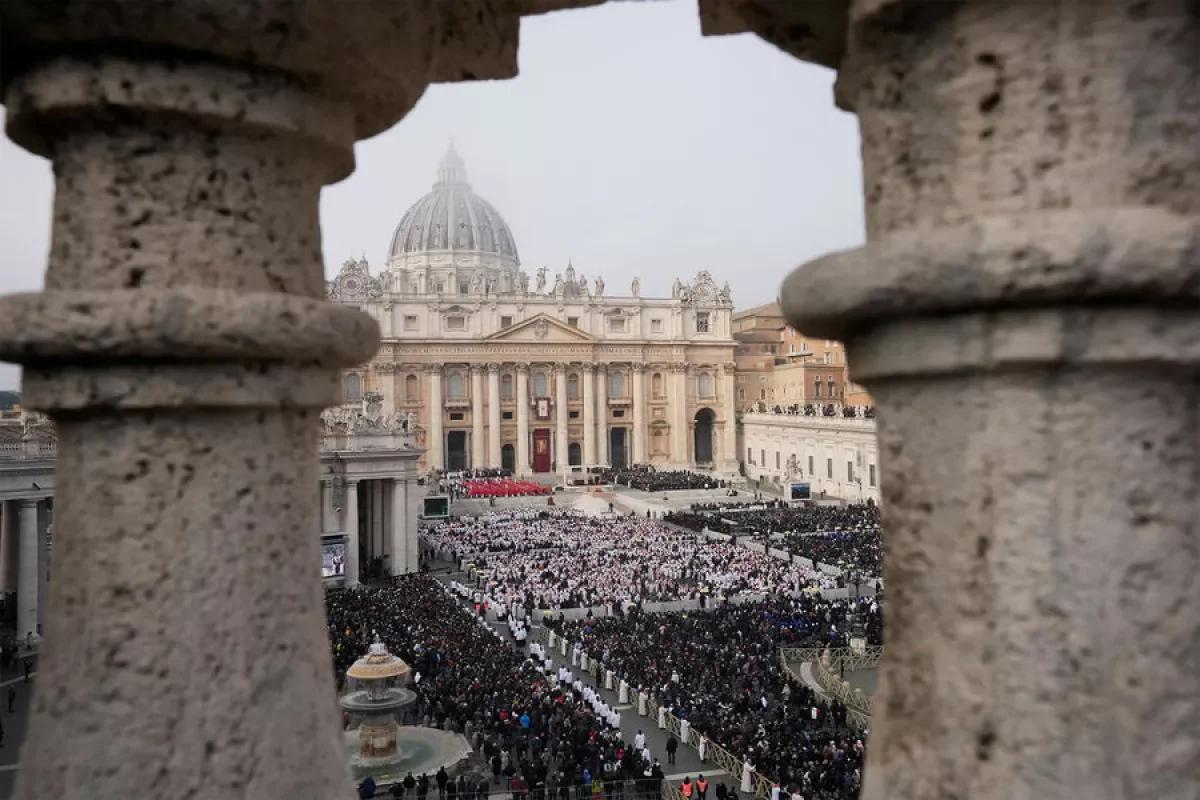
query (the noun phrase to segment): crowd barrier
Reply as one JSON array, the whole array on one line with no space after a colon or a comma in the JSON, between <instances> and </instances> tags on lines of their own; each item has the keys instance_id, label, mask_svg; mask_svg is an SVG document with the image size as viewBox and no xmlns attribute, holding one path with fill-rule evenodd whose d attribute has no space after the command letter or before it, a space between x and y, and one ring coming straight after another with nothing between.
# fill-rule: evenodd
<instances>
[{"instance_id":1,"label":"crowd barrier","mask_svg":"<svg viewBox=\"0 0 1200 800\"><path fill-rule=\"evenodd\" d=\"M827 695L836 699L846 707L848 721L860 730L869 728L873 698L840 678L843 671L854 671L879 667L882 662L884 647L872 645L861 649L849 648L781 648L780 656L784 670L800 683L802 679L792 669L788 662L810 663L814 679Z\"/></svg>"}]
</instances>

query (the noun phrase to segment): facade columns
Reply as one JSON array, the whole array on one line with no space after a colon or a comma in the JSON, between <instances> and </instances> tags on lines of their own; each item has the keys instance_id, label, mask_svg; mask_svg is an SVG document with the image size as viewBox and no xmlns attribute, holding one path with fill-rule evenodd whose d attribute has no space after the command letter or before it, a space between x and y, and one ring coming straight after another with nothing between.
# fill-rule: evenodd
<instances>
[{"instance_id":1,"label":"facade columns","mask_svg":"<svg viewBox=\"0 0 1200 800\"><path fill-rule=\"evenodd\" d=\"M595 373L596 391L594 397L586 401L595 403L597 413L596 422L597 427L596 434L597 455L596 464L607 465L611 462L609 457L608 408L608 367L606 363L596 364Z\"/></svg>"},{"instance_id":2,"label":"facade columns","mask_svg":"<svg viewBox=\"0 0 1200 800\"><path fill-rule=\"evenodd\" d=\"M501 431L500 364L490 362L487 366L488 376L488 395L487 399L488 415L488 466L498 468L502 465L501 446Z\"/></svg>"},{"instance_id":3,"label":"facade columns","mask_svg":"<svg viewBox=\"0 0 1200 800\"><path fill-rule=\"evenodd\" d=\"M645 363L633 363L631 367L632 393L632 431L633 463L637 465L648 463L646 447L647 426L645 396Z\"/></svg>"},{"instance_id":4,"label":"facade columns","mask_svg":"<svg viewBox=\"0 0 1200 800\"><path fill-rule=\"evenodd\" d=\"M415 570L415 565L409 564L409 554L408 537L416 532L410 533L410 526L408 502L408 481L394 478L391 482L391 530L390 565L392 575L404 575Z\"/></svg>"},{"instance_id":5,"label":"facade columns","mask_svg":"<svg viewBox=\"0 0 1200 800\"><path fill-rule=\"evenodd\" d=\"M556 470L561 473L568 465L568 416L567 383L566 364L554 364L555 395L554 400L556 425L554 462Z\"/></svg>"},{"instance_id":6,"label":"facade columns","mask_svg":"<svg viewBox=\"0 0 1200 800\"><path fill-rule=\"evenodd\" d=\"M484 366L480 364L472 364L470 368L471 382L472 423L471 440L471 468L480 468L487 464L486 448L486 441L484 429Z\"/></svg>"},{"instance_id":7,"label":"facade columns","mask_svg":"<svg viewBox=\"0 0 1200 800\"><path fill-rule=\"evenodd\" d=\"M529 474L530 468L530 429L529 364L517 364L516 369L517 423L517 456L516 473L523 476Z\"/></svg>"},{"instance_id":8,"label":"facade columns","mask_svg":"<svg viewBox=\"0 0 1200 800\"><path fill-rule=\"evenodd\" d=\"M347 538L344 583L347 587L358 585L360 572L359 535L358 496L358 481L348 480L346 486L346 507L344 511L345 526Z\"/></svg>"},{"instance_id":9,"label":"facade columns","mask_svg":"<svg viewBox=\"0 0 1200 800\"><path fill-rule=\"evenodd\" d=\"M19 542L19 501L10 500L3 501L2 518L3 527L0 531L0 593L6 595L16 592L19 577L18 566Z\"/></svg>"},{"instance_id":10,"label":"facade columns","mask_svg":"<svg viewBox=\"0 0 1200 800\"><path fill-rule=\"evenodd\" d=\"M35 499L24 499L19 501L20 514L19 575L17 590L17 614L16 631L18 640L24 640L29 633L37 633L39 606L40 571L39 564L40 545L39 540L39 509L40 501Z\"/></svg>"},{"instance_id":11,"label":"facade columns","mask_svg":"<svg viewBox=\"0 0 1200 800\"><path fill-rule=\"evenodd\" d=\"M596 465L596 427L595 418L594 375L595 369L593 364L585 362L582 366L583 429L584 433L583 442L583 461L585 465Z\"/></svg>"},{"instance_id":12,"label":"facade columns","mask_svg":"<svg viewBox=\"0 0 1200 800\"><path fill-rule=\"evenodd\" d=\"M429 403L427 411L429 419L426 447L429 458L427 462L432 469L441 470L445 468L444 402L442 365L426 365L426 374L429 385Z\"/></svg>"},{"instance_id":13,"label":"facade columns","mask_svg":"<svg viewBox=\"0 0 1200 800\"><path fill-rule=\"evenodd\" d=\"M787 278L780 294L787 320L807 336L846 340L852 379L868 387L877 404L888 602L884 681L876 700L862 800L941 798L1180 798L1200 796L1200 729L1191 713L1200 697L1200 624L1196 612L1200 502L1200 322L1199 193L1200 19L1194 1L1164 0L1153 3L855 3L848 34L804 45L809 52L844 52L837 84L838 103L859 115L866 194L867 245L808 263Z\"/></svg>"},{"instance_id":14,"label":"facade columns","mask_svg":"<svg viewBox=\"0 0 1200 800\"><path fill-rule=\"evenodd\" d=\"M718 365L718 380L721 399L723 422L720 443L720 459L719 464L722 471L734 474L738 473L737 418L736 393L736 363Z\"/></svg>"},{"instance_id":15,"label":"facade columns","mask_svg":"<svg viewBox=\"0 0 1200 800\"><path fill-rule=\"evenodd\" d=\"M670 392L672 400L671 445L672 459L676 466L684 468L689 464L687 439L690 421L687 414L687 389L686 382L687 374L685 365L677 364L671 366L670 381Z\"/></svg>"}]
</instances>

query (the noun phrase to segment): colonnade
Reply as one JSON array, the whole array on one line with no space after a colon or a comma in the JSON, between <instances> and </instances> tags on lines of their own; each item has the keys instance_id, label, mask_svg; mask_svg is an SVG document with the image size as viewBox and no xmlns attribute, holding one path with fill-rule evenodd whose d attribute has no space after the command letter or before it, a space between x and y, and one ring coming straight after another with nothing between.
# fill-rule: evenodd
<instances>
[{"instance_id":1,"label":"colonnade","mask_svg":"<svg viewBox=\"0 0 1200 800\"><path fill-rule=\"evenodd\" d=\"M52 518L52 501L48 498L23 498L3 501L0 505L0 589L6 605L5 614L15 622L15 630L18 640L24 640L28 634L41 634L41 610L49 576L49 561L48 534ZM16 607L15 618L7 605L15 599Z\"/></svg>"},{"instance_id":2,"label":"colonnade","mask_svg":"<svg viewBox=\"0 0 1200 800\"><path fill-rule=\"evenodd\" d=\"M419 568L417 518L420 493L414 481L397 478L363 479L350 478L340 479L329 478L321 481L321 534L326 535L344 533L346 537L345 586L358 585L364 566L374 559L387 557L387 574L400 575L417 572Z\"/></svg>"},{"instance_id":3,"label":"colonnade","mask_svg":"<svg viewBox=\"0 0 1200 800\"><path fill-rule=\"evenodd\" d=\"M579 444L581 465L611 464L610 430L617 427L628 430L626 464L651 463L649 440L652 423L669 430L669 466L685 467L694 464L693 433L697 424L690 410L693 406L713 409L713 461L720 464L736 458L734 365L649 365L642 363L595 363L511 364L490 363L449 367L439 364L426 366L428 407L428 466L437 469L447 468L446 405L459 402L464 411L469 407L470 419L450 428L469 432L470 467L504 467L504 446L515 444L514 471L523 474L539 470L539 445L533 445L533 432L538 429L553 430L553 445L549 460L560 470L567 462L570 445ZM460 380L464 389L469 385L469 398L446 396L446 369L470 371L470 381ZM650 374L662 374L662 391L653 397L646 386ZM653 421L650 417L650 403L662 405L666 413ZM698 396L697 377L705 373L707 394ZM502 394L501 386L503 376L510 376L515 386ZM515 443L502 432L506 424L515 426ZM573 391L568 391L568 374L578 380ZM615 379L622 382L615 396L609 391ZM510 408L516 419L508 421L502 416ZM569 415L576 409L581 413L575 419ZM550 413L538 419L539 409ZM545 380L533 380L539 373Z\"/></svg>"}]
</instances>

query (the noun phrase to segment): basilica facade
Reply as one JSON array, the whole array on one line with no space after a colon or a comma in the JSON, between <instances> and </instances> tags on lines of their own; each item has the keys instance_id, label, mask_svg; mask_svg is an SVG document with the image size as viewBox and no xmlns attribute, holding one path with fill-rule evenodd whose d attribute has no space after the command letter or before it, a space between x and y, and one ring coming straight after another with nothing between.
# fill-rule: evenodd
<instances>
[{"instance_id":1,"label":"basilica facade","mask_svg":"<svg viewBox=\"0 0 1200 800\"><path fill-rule=\"evenodd\" d=\"M500 467L520 474L565 472L568 467L652 465L730 473L737 471L732 303L728 283L722 289L704 269L688 282L675 279L670 298L643 298L638 281L610 292L601 276L590 281L570 264L553 275L543 266L532 279L522 270L514 237L497 210L470 188L464 163L452 146L440 163L434 188L407 210L393 235L387 265L375 275L364 260L348 260L327 288L330 300L356 305L377 319L384 341L372 362L344 374L344 400L348 408L361 408L364 401L382 404L383 414L414 415L425 470Z\"/></svg>"}]
</instances>

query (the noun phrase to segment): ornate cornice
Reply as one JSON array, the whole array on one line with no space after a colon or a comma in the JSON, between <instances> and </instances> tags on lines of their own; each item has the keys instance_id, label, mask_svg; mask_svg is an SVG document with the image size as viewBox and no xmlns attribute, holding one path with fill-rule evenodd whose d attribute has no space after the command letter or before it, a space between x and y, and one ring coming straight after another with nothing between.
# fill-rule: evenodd
<instances>
[{"instance_id":1,"label":"ornate cornice","mask_svg":"<svg viewBox=\"0 0 1200 800\"><path fill-rule=\"evenodd\" d=\"M499 373L501 369L501 364L497 362L491 362L486 365L487 372L494 375Z\"/></svg>"}]
</instances>

